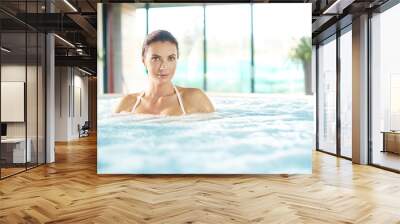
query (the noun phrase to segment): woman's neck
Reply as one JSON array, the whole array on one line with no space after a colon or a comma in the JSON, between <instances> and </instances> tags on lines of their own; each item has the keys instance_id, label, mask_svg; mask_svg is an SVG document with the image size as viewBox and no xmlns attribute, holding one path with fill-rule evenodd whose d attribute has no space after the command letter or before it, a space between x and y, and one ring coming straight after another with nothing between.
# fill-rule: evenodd
<instances>
[{"instance_id":1,"label":"woman's neck","mask_svg":"<svg viewBox=\"0 0 400 224\"><path fill-rule=\"evenodd\" d=\"M173 85L170 81L169 83L157 84L151 83L145 93L145 95L151 99L157 100L158 99L162 97L165 97L170 96L174 94L174 90Z\"/></svg>"}]
</instances>

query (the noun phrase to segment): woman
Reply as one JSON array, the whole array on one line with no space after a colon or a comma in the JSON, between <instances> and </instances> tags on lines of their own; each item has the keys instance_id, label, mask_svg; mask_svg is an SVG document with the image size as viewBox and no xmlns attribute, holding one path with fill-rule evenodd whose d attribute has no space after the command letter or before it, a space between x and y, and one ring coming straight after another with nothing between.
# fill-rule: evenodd
<instances>
[{"instance_id":1,"label":"woman","mask_svg":"<svg viewBox=\"0 0 400 224\"><path fill-rule=\"evenodd\" d=\"M158 30L149 34L144 42L142 49L142 61L148 72L149 84L146 91L139 93L135 93L124 96L115 111L116 113L129 112L140 114L175 115L182 115L196 113L207 113L215 111L213 106L209 99L204 92L196 88L186 88L174 86L172 80L175 73L179 54L178 42L170 32L162 30Z\"/></svg>"}]
</instances>

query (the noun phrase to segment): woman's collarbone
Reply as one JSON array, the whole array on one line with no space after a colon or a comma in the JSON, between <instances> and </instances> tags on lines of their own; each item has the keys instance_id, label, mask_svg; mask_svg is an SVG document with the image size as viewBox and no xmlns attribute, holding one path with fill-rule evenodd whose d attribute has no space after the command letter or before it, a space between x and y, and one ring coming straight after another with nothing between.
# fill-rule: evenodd
<instances>
[{"instance_id":1,"label":"woman's collarbone","mask_svg":"<svg viewBox=\"0 0 400 224\"><path fill-rule=\"evenodd\" d=\"M157 102L153 103L149 102L142 102L143 104L138 106L138 112L142 113L161 114L175 114L180 110L179 105L175 105L175 103L171 102Z\"/></svg>"}]
</instances>

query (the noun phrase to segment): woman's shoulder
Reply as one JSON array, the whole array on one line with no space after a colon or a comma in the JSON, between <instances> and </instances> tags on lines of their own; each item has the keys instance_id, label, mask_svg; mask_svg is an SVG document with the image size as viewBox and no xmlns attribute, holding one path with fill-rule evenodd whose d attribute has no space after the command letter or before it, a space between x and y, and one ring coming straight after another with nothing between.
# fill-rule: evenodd
<instances>
[{"instance_id":1,"label":"woman's shoulder","mask_svg":"<svg viewBox=\"0 0 400 224\"><path fill-rule=\"evenodd\" d=\"M211 102L208 97L204 92L203 90L196 88L191 88L177 87L179 92L182 94L182 97L185 104L185 108L186 108L194 113L201 112L213 112L214 108Z\"/></svg>"},{"instance_id":2,"label":"woman's shoulder","mask_svg":"<svg viewBox=\"0 0 400 224\"><path fill-rule=\"evenodd\" d=\"M120 99L119 103L115 109L114 111L115 113L126 112L130 112L134 104L136 103L137 99L137 97L142 93L132 93L125 95Z\"/></svg>"},{"instance_id":3,"label":"woman's shoulder","mask_svg":"<svg viewBox=\"0 0 400 224\"><path fill-rule=\"evenodd\" d=\"M182 97L195 97L202 96L204 95L205 97L205 94L201 89L197 88L193 88L179 87L177 85L177 88L182 95Z\"/></svg>"}]
</instances>

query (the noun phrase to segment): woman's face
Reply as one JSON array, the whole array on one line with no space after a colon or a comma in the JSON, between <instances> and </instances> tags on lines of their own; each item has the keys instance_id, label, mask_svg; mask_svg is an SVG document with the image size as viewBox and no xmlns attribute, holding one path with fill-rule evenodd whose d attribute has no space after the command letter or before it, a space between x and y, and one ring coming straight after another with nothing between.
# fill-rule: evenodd
<instances>
[{"instance_id":1,"label":"woman's face","mask_svg":"<svg viewBox=\"0 0 400 224\"><path fill-rule=\"evenodd\" d=\"M149 45L144 55L143 62L149 74L150 80L160 83L169 82L171 81L176 70L177 60L177 50L176 45L168 41L163 42L154 42Z\"/></svg>"}]
</instances>

